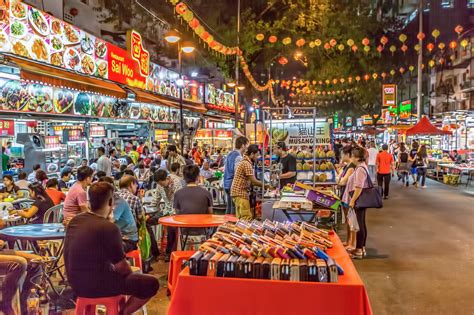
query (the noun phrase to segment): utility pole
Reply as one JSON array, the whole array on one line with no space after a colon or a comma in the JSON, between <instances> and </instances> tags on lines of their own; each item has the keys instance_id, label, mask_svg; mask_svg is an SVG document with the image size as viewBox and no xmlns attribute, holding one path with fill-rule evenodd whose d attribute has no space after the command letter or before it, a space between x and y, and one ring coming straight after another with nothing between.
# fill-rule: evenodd
<instances>
[{"instance_id":1,"label":"utility pole","mask_svg":"<svg viewBox=\"0 0 474 315\"><path fill-rule=\"evenodd\" d=\"M238 114L239 107L239 97L238 93L239 89L238 88L240 83L239 82L239 55L240 54L236 53L235 68L235 83L234 92L235 114L235 126L236 130L238 127L239 112ZM239 50L240 38L240 13L241 9L240 4L240 0L238 0L237 5L237 47Z\"/></svg>"},{"instance_id":2,"label":"utility pole","mask_svg":"<svg viewBox=\"0 0 474 315\"><path fill-rule=\"evenodd\" d=\"M419 46L420 48L418 54L418 62L417 75L418 73L417 82L417 117L419 121L422 116L422 103L423 99L422 90L422 78L423 72L422 74L423 56L423 40L422 36L419 36ZM419 0L419 7L418 11L419 23L419 34L423 33L423 0Z\"/></svg>"}]
</instances>

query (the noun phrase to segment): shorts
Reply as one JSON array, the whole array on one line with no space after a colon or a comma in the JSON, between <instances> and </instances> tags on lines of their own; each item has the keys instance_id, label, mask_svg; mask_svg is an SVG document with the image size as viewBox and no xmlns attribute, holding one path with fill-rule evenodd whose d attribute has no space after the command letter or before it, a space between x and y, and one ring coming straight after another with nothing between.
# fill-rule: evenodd
<instances>
[{"instance_id":1,"label":"shorts","mask_svg":"<svg viewBox=\"0 0 474 315\"><path fill-rule=\"evenodd\" d=\"M411 174L415 175L416 173L417 175L417 167L411 167Z\"/></svg>"},{"instance_id":2,"label":"shorts","mask_svg":"<svg viewBox=\"0 0 474 315\"><path fill-rule=\"evenodd\" d=\"M81 283L73 283L76 281L70 281L74 292L81 297L92 298L107 297L119 295L129 295L141 299L148 299L156 295L159 288L159 284L158 279L153 276L144 274L138 274L132 273L125 277L115 273L108 273L100 277L96 277L95 281L89 277L84 277L84 281L78 281Z\"/></svg>"},{"instance_id":3,"label":"shorts","mask_svg":"<svg viewBox=\"0 0 474 315\"><path fill-rule=\"evenodd\" d=\"M236 213L236 217L239 219L246 219L250 220L253 219L253 215L252 215L250 206L250 202L248 198L238 197L233 197L233 200L235 205Z\"/></svg>"}]
</instances>

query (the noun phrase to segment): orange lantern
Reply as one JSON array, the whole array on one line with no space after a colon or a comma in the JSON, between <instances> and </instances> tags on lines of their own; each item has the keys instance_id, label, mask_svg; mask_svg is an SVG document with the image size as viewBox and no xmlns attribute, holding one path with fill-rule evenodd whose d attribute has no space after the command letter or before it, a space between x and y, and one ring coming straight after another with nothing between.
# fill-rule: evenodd
<instances>
[{"instance_id":1,"label":"orange lantern","mask_svg":"<svg viewBox=\"0 0 474 315\"><path fill-rule=\"evenodd\" d=\"M370 44L370 40L367 38L365 38L362 40L362 44L365 46L366 46Z\"/></svg>"},{"instance_id":2,"label":"orange lantern","mask_svg":"<svg viewBox=\"0 0 474 315\"><path fill-rule=\"evenodd\" d=\"M190 23L188 23L190 27L194 30L200 25L199 19L198 21L196 18L194 18L190 21L188 22Z\"/></svg>"},{"instance_id":3,"label":"orange lantern","mask_svg":"<svg viewBox=\"0 0 474 315\"><path fill-rule=\"evenodd\" d=\"M438 45L438 47L441 51L442 50L445 48L445 44L442 42L441 41Z\"/></svg>"},{"instance_id":4,"label":"orange lantern","mask_svg":"<svg viewBox=\"0 0 474 315\"><path fill-rule=\"evenodd\" d=\"M449 47L453 50L455 50L457 46L457 42L456 41L452 41L449 43Z\"/></svg>"},{"instance_id":5,"label":"orange lantern","mask_svg":"<svg viewBox=\"0 0 474 315\"><path fill-rule=\"evenodd\" d=\"M325 43L324 46L325 49L328 50L331 48L330 44L329 43Z\"/></svg>"},{"instance_id":6,"label":"orange lantern","mask_svg":"<svg viewBox=\"0 0 474 315\"><path fill-rule=\"evenodd\" d=\"M340 82L343 83L345 82L345 79L344 78L340 78Z\"/></svg>"},{"instance_id":7,"label":"orange lantern","mask_svg":"<svg viewBox=\"0 0 474 315\"><path fill-rule=\"evenodd\" d=\"M270 43L275 43L277 41L277 37L273 35L269 37L268 40Z\"/></svg>"},{"instance_id":8,"label":"orange lantern","mask_svg":"<svg viewBox=\"0 0 474 315\"><path fill-rule=\"evenodd\" d=\"M338 80L337 79L333 79L332 83L335 84L339 83L338 82Z\"/></svg>"},{"instance_id":9,"label":"orange lantern","mask_svg":"<svg viewBox=\"0 0 474 315\"><path fill-rule=\"evenodd\" d=\"M288 59L285 57L283 56L279 58L278 61L281 65L286 65L288 63Z\"/></svg>"},{"instance_id":10,"label":"orange lantern","mask_svg":"<svg viewBox=\"0 0 474 315\"><path fill-rule=\"evenodd\" d=\"M261 41L264 39L264 35L260 33L261 34L257 34L256 36L256 40Z\"/></svg>"},{"instance_id":11,"label":"orange lantern","mask_svg":"<svg viewBox=\"0 0 474 315\"><path fill-rule=\"evenodd\" d=\"M180 15L184 15L188 10L187 5L181 2L179 3L175 6L175 8L176 12Z\"/></svg>"},{"instance_id":12,"label":"orange lantern","mask_svg":"<svg viewBox=\"0 0 474 315\"><path fill-rule=\"evenodd\" d=\"M387 75L385 72L382 72L381 75L382 79L385 79Z\"/></svg>"},{"instance_id":13,"label":"orange lantern","mask_svg":"<svg viewBox=\"0 0 474 315\"><path fill-rule=\"evenodd\" d=\"M297 47L301 47L304 46L305 42L306 41L302 38L300 39L298 39L295 44L296 44Z\"/></svg>"},{"instance_id":14,"label":"orange lantern","mask_svg":"<svg viewBox=\"0 0 474 315\"><path fill-rule=\"evenodd\" d=\"M352 45L351 48L351 49L354 53L357 52L358 48L356 45Z\"/></svg>"},{"instance_id":15,"label":"orange lantern","mask_svg":"<svg viewBox=\"0 0 474 315\"><path fill-rule=\"evenodd\" d=\"M388 42L388 38L386 36L382 36L380 40L380 42L384 47Z\"/></svg>"},{"instance_id":16,"label":"orange lantern","mask_svg":"<svg viewBox=\"0 0 474 315\"><path fill-rule=\"evenodd\" d=\"M355 78L358 83L361 79L361 77L360 76L356 76Z\"/></svg>"},{"instance_id":17,"label":"orange lantern","mask_svg":"<svg viewBox=\"0 0 474 315\"><path fill-rule=\"evenodd\" d=\"M404 52L402 53L405 53L407 51L408 47L407 45L403 44L400 49Z\"/></svg>"},{"instance_id":18,"label":"orange lantern","mask_svg":"<svg viewBox=\"0 0 474 315\"><path fill-rule=\"evenodd\" d=\"M405 68L401 67L400 66L399 72L402 74L405 72Z\"/></svg>"},{"instance_id":19,"label":"orange lantern","mask_svg":"<svg viewBox=\"0 0 474 315\"><path fill-rule=\"evenodd\" d=\"M461 25L457 25L454 30L455 30L455 31L458 35L459 37L460 33L462 33L464 29L463 28Z\"/></svg>"},{"instance_id":20,"label":"orange lantern","mask_svg":"<svg viewBox=\"0 0 474 315\"><path fill-rule=\"evenodd\" d=\"M423 32L419 32L417 35L417 39L420 40L426 39L425 38L425 34Z\"/></svg>"},{"instance_id":21,"label":"orange lantern","mask_svg":"<svg viewBox=\"0 0 474 315\"><path fill-rule=\"evenodd\" d=\"M428 43L427 46L428 51L430 52L434 49L435 45L432 43Z\"/></svg>"},{"instance_id":22,"label":"orange lantern","mask_svg":"<svg viewBox=\"0 0 474 315\"><path fill-rule=\"evenodd\" d=\"M364 80L367 81L371 78L370 77L367 73L364 77Z\"/></svg>"},{"instance_id":23,"label":"orange lantern","mask_svg":"<svg viewBox=\"0 0 474 315\"><path fill-rule=\"evenodd\" d=\"M336 46L337 42L335 39L331 39L329 42L332 47Z\"/></svg>"},{"instance_id":24,"label":"orange lantern","mask_svg":"<svg viewBox=\"0 0 474 315\"><path fill-rule=\"evenodd\" d=\"M380 54L382 52L384 48L382 47L384 46L381 45L377 46L377 50Z\"/></svg>"},{"instance_id":25,"label":"orange lantern","mask_svg":"<svg viewBox=\"0 0 474 315\"><path fill-rule=\"evenodd\" d=\"M378 77L378 74L377 73L373 73L372 76L375 81Z\"/></svg>"}]
</instances>

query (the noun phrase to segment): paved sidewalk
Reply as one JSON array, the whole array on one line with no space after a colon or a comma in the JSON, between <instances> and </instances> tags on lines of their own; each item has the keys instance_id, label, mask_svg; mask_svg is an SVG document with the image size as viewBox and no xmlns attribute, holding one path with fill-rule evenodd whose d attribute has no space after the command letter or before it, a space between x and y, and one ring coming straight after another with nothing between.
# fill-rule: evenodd
<instances>
[{"instance_id":1,"label":"paved sidewalk","mask_svg":"<svg viewBox=\"0 0 474 315\"><path fill-rule=\"evenodd\" d=\"M429 180L426 189L402 186L396 179L391 184L391 197L386 200L382 209L370 209L367 214L368 234L368 256L366 260L354 262L367 287L374 314L474 314L474 198L464 193L465 187L452 187Z\"/></svg>"}]
</instances>

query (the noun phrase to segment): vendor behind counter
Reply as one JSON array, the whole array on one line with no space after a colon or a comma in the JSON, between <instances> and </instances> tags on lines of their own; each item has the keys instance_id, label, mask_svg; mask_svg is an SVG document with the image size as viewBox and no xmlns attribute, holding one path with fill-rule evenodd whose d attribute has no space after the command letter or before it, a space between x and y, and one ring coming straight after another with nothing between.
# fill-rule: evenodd
<instances>
[{"instance_id":1,"label":"vendor behind counter","mask_svg":"<svg viewBox=\"0 0 474 315\"><path fill-rule=\"evenodd\" d=\"M297 163L296 158L288 153L288 149L285 142L280 141L273 147L274 154L278 156L278 161L282 166L282 173L280 176L280 189L288 184L295 184L297 177L296 167Z\"/></svg>"}]
</instances>

